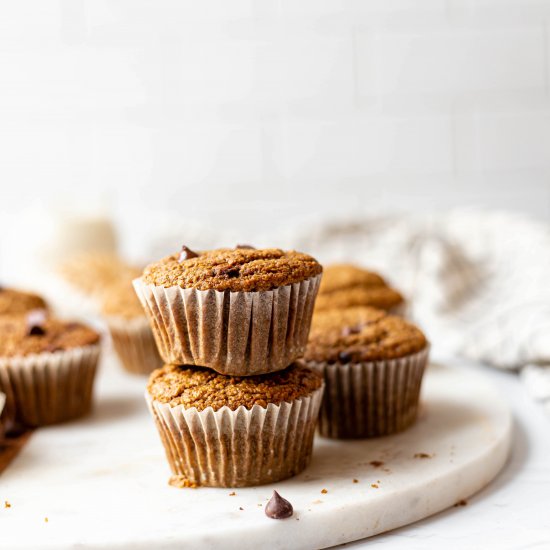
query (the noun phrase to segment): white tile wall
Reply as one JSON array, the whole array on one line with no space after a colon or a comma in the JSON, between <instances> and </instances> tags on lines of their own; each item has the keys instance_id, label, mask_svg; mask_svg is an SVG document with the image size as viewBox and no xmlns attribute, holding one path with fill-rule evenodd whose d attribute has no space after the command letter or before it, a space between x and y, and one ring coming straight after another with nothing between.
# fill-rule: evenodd
<instances>
[{"instance_id":1,"label":"white tile wall","mask_svg":"<svg viewBox=\"0 0 550 550\"><path fill-rule=\"evenodd\" d=\"M550 2L546 0L207 0L201 2L174 0L23 0L0 4L0 211L15 210L24 201L51 201L80 196L107 196L116 211L137 217L148 207L177 210L191 203L186 212L217 210L246 212L263 224L262 209L279 218L305 211L345 212L349 207L443 208L459 204L479 204L524 209L542 217L550 218Z\"/></svg>"}]
</instances>

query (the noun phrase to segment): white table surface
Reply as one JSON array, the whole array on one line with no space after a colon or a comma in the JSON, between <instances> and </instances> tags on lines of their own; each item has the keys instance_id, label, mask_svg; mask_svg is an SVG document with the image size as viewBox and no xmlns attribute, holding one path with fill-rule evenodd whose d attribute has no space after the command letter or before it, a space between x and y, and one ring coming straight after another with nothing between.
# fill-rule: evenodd
<instances>
[{"instance_id":1,"label":"white table surface","mask_svg":"<svg viewBox=\"0 0 550 550\"><path fill-rule=\"evenodd\" d=\"M494 482L469 500L466 507L453 508L405 527L368 539L340 546L354 550L379 548L395 550L445 550L464 549L473 550L550 549L550 419L539 405L533 402L515 374L477 366L485 373L509 401L515 421L512 451L508 464Z\"/></svg>"}]
</instances>

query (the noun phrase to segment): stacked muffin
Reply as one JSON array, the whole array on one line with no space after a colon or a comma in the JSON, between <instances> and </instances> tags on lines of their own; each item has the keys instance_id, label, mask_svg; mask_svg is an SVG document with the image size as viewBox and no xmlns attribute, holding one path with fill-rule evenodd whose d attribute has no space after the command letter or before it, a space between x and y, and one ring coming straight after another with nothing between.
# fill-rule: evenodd
<instances>
[{"instance_id":1,"label":"stacked muffin","mask_svg":"<svg viewBox=\"0 0 550 550\"><path fill-rule=\"evenodd\" d=\"M277 481L299 473L309 462L324 382L319 375L295 361L305 353L314 305L323 268L313 258L305 254L274 249L256 250L248 245L234 248L196 253L184 246L182 251L147 267L134 286L149 319L161 357L168 364L151 374L146 396L177 484L233 487L257 485Z\"/></svg>"},{"instance_id":2,"label":"stacked muffin","mask_svg":"<svg viewBox=\"0 0 550 550\"><path fill-rule=\"evenodd\" d=\"M422 379L429 353L429 345L423 333L416 326L394 313L403 312L405 302L401 294L387 285L382 277L377 274L349 264L328 266L325 270L315 311L308 349L305 358L307 366L323 375L326 387L321 410L319 426L321 435L336 438L361 438L387 435L404 430L413 424L417 415Z\"/></svg>"},{"instance_id":3,"label":"stacked muffin","mask_svg":"<svg viewBox=\"0 0 550 550\"><path fill-rule=\"evenodd\" d=\"M86 413L91 407L93 383L100 351L99 334L81 323L61 321L49 315L46 302L38 295L7 289L0 289L0 391L7 396L2 419L9 431L17 425L32 427L56 423L78 417Z\"/></svg>"}]
</instances>

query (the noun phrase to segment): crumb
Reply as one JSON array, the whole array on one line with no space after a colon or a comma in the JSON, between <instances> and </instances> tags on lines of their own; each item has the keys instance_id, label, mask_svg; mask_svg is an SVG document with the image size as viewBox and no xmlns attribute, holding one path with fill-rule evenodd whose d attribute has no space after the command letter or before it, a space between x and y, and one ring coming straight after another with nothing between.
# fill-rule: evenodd
<instances>
[{"instance_id":1,"label":"crumb","mask_svg":"<svg viewBox=\"0 0 550 550\"><path fill-rule=\"evenodd\" d=\"M262 507L263 505L264 504L260 503L259 502L258 507Z\"/></svg>"},{"instance_id":2,"label":"crumb","mask_svg":"<svg viewBox=\"0 0 550 550\"><path fill-rule=\"evenodd\" d=\"M372 486L370 487L374 488L378 488L380 487L376 484L374 483L370 485Z\"/></svg>"},{"instance_id":3,"label":"crumb","mask_svg":"<svg viewBox=\"0 0 550 550\"><path fill-rule=\"evenodd\" d=\"M386 473L391 473L391 470L388 468L383 468L382 470Z\"/></svg>"},{"instance_id":4,"label":"crumb","mask_svg":"<svg viewBox=\"0 0 550 550\"><path fill-rule=\"evenodd\" d=\"M44 520L47 524L49 521L48 517L45 517Z\"/></svg>"},{"instance_id":5,"label":"crumb","mask_svg":"<svg viewBox=\"0 0 550 550\"><path fill-rule=\"evenodd\" d=\"M358 479L353 479L353 483L358 483Z\"/></svg>"},{"instance_id":6,"label":"crumb","mask_svg":"<svg viewBox=\"0 0 550 550\"><path fill-rule=\"evenodd\" d=\"M245 508L239 507L239 510L243 511L244 509Z\"/></svg>"},{"instance_id":7,"label":"crumb","mask_svg":"<svg viewBox=\"0 0 550 550\"><path fill-rule=\"evenodd\" d=\"M460 500L454 504L454 507L465 506L468 504L468 501L464 499L462 499Z\"/></svg>"},{"instance_id":8,"label":"crumb","mask_svg":"<svg viewBox=\"0 0 550 550\"><path fill-rule=\"evenodd\" d=\"M11 504L6 500L4 503L4 508L11 508Z\"/></svg>"},{"instance_id":9,"label":"crumb","mask_svg":"<svg viewBox=\"0 0 550 550\"><path fill-rule=\"evenodd\" d=\"M370 462L370 465L376 468L377 468L384 465L384 462L377 460L375 460Z\"/></svg>"},{"instance_id":10,"label":"crumb","mask_svg":"<svg viewBox=\"0 0 550 550\"><path fill-rule=\"evenodd\" d=\"M297 518L296 517L296 521L299 521L301 519Z\"/></svg>"},{"instance_id":11,"label":"crumb","mask_svg":"<svg viewBox=\"0 0 550 550\"><path fill-rule=\"evenodd\" d=\"M313 500L313 504L318 504L323 503L323 501L318 499L314 501Z\"/></svg>"},{"instance_id":12,"label":"crumb","mask_svg":"<svg viewBox=\"0 0 550 550\"><path fill-rule=\"evenodd\" d=\"M377 482L378 484L381 483L380 480L377 480L376 484Z\"/></svg>"},{"instance_id":13,"label":"crumb","mask_svg":"<svg viewBox=\"0 0 550 550\"><path fill-rule=\"evenodd\" d=\"M169 478L168 484L173 487L178 488L197 488L199 484L192 482L183 475L174 475Z\"/></svg>"},{"instance_id":14,"label":"crumb","mask_svg":"<svg viewBox=\"0 0 550 550\"><path fill-rule=\"evenodd\" d=\"M431 458L434 456L427 453L422 452L420 453L416 453L414 454L414 458L420 458L422 459Z\"/></svg>"},{"instance_id":15,"label":"crumb","mask_svg":"<svg viewBox=\"0 0 550 550\"><path fill-rule=\"evenodd\" d=\"M230 493L229 492L229 496L236 496L236 492L234 491Z\"/></svg>"},{"instance_id":16,"label":"crumb","mask_svg":"<svg viewBox=\"0 0 550 550\"><path fill-rule=\"evenodd\" d=\"M326 494L328 493L327 489L322 489L321 492L322 494Z\"/></svg>"}]
</instances>

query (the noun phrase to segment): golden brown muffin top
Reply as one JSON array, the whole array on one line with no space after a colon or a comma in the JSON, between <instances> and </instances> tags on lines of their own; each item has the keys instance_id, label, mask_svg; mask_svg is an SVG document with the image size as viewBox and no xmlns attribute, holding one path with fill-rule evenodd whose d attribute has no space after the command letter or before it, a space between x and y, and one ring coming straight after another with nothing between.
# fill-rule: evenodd
<instances>
[{"instance_id":1,"label":"golden brown muffin top","mask_svg":"<svg viewBox=\"0 0 550 550\"><path fill-rule=\"evenodd\" d=\"M0 315L14 315L24 313L34 309L47 309L47 304L43 298L35 294L14 289L8 288L0 287Z\"/></svg>"},{"instance_id":2,"label":"golden brown muffin top","mask_svg":"<svg viewBox=\"0 0 550 550\"><path fill-rule=\"evenodd\" d=\"M53 352L86 346L98 343L100 339L99 335L92 329L80 323L63 321L47 316L43 310L34 310L25 315L9 316L0 317L0 357L23 356L45 352Z\"/></svg>"},{"instance_id":3,"label":"golden brown muffin top","mask_svg":"<svg viewBox=\"0 0 550 550\"><path fill-rule=\"evenodd\" d=\"M316 312L334 308L344 308L358 306L370 306L388 310L400 305L404 302L403 296L396 290L388 286L384 279L378 274L351 264L335 264L325 267L317 300L315 306Z\"/></svg>"},{"instance_id":4,"label":"golden brown muffin top","mask_svg":"<svg viewBox=\"0 0 550 550\"><path fill-rule=\"evenodd\" d=\"M141 274L141 269L129 264L116 255L112 254L96 252L92 252L79 255L64 263L60 268L60 272L67 282L71 284L80 291L97 296L101 296L104 291L112 285L122 281L130 281L137 277Z\"/></svg>"},{"instance_id":5,"label":"golden brown muffin top","mask_svg":"<svg viewBox=\"0 0 550 550\"><path fill-rule=\"evenodd\" d=\"M311 370L299 364L294 364L282 371L263 375L244 377L237 377L221 375L209 369L199 367L167 365L154 371L150 376L147 389L152 398L163 403L167 403L174 407L182 404L185 408L196 408L199 412L211 406L215 411L227 405L232 411L242 406L250 410L255 404L266 408L269 403L277 404L294 400L306 396L321 387L322 383L320 376Z\"/></svg>"},{"instance_id":6,"label":"golden brown muffin top","mask_svg":"<svg viewBox=\"0 0 550 550\"><path fill-rule=\"evenodd\" d=\"M318 362L339 363L351 363L399 358L421 351L427 346L427 340L420 329L400 317L389 315L385 311L369 307L355 307L341 310L330 310L317 313L314 317L305 359Z\"/></svg>"},{"instance_id":7,"label":"golden brown muffin top","mask_svg":"<svg viewBox=\"0 0 550 550\"><path fill-rule=\"evenodd\" d=\"M387 285L384 279L378 274L360 267L353 264L341 263L331 264L325 267L319 293L327 293L353 287L382 287Z\"/></svg>"},{"instance_id":8,"label":"golden brown muffin top","mask_svg":"<svg viewBox=\"0 0 550 550\"><path fill-rule=\"evenodd\" d=\"M237 291L253 292L270 290L302 281L322 273L322 266L309 255L293 251L285 251L278 249L227 248L201 252L196 256L183 253L176 253L146 267L143 274L143 282L165 287L178 286L184 288L193 288L198 290Z\"/></svg>"},{"instance_id":9,"label":"golden brown muffin top","mask_svg":"<svg viewBox=\"0 0 550 550\"><path fill-rule=\"evenodd\" d=\"M330 293L322 294L318 295L315 305L315 311L318 312L331 309L355 307L356 306L369 306L383 309L388 311L402 304L404 300L401 294L394 289L384 286L379 287L365 288L357 287L335 291Z\"/></svg>"},{"instance_id":10,"label":"golden brown muffin top","mask_svg":"<svg viewBox=\"0 0 550 550\"><path fill-rule=\"evenodd\" d=\"M119 281L109 286L102 295L102 313L107 316L122 317L120 318L130 319L138 317L144 317L145 313L132 285L131 281Z\"/></svg>"}]
</instances>

